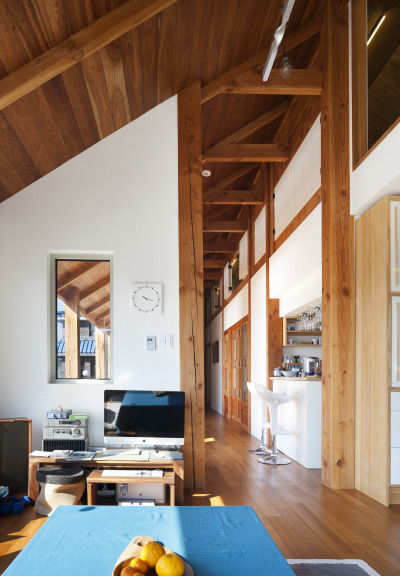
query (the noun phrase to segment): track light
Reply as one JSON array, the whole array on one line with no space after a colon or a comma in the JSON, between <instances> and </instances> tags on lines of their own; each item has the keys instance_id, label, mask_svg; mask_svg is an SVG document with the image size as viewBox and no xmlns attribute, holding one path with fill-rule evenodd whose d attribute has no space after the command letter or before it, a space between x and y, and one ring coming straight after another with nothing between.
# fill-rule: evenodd
<instances>
[{"instance_id":1,"label":"track light","mask_svg":"<svg viewBox=\"0 0 400 576\"><path fill-rule=\"evenodd\" d=\"M232 280L232 263L228 263L228 290L231 291L232 291L233 287Z\"/></svg>"},{"instance_id":2,"label":"track light","mask_svg":"<svg viewBox=\"0 0 400 576\"><path fill-rule=\"evenodd\" d=\"M370 43L374 37L381 26L386 17L387 11L384 11L379 18L373 27L370 34L369 35L367 41L367 45L368 47Z\"/></svg>"}]
</instances>

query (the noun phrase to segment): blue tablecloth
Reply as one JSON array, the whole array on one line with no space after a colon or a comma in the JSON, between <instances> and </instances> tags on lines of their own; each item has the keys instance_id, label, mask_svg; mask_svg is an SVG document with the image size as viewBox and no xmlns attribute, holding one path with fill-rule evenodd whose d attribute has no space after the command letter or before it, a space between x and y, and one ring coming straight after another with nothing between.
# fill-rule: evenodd
<instances>
[{"instance_id":1,"label":"blue tablecloth","mask_svg":"<svg viewBox=\"0 0 400 576\"><path fill-rule=\"evenodd\" d=\"M5 572L4 576L110 576L121 553L135 536L150 536L183 557L193 568L195 576L216 576L220 575L235 576L293 576L293 572L267 532L251 507L129 507L107 506L59 506Z\"/></svg>"}]
</instances>

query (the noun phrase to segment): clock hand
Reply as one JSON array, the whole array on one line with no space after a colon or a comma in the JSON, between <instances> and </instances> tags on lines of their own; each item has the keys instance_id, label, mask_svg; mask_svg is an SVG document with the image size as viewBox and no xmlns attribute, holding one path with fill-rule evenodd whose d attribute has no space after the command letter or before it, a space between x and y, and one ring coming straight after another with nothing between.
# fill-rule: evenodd
<instances>
[{"instance_id":1,"label":"clock hand","mask_svg":"<svg viewBox=\"0 0 400 576\"><path fill-rule=\"evenodd\" d=\"M144 299L151 302L154 301L152 299L145 297L147 296L142 296L143 298Z\"/></svg>"}]
</instances>

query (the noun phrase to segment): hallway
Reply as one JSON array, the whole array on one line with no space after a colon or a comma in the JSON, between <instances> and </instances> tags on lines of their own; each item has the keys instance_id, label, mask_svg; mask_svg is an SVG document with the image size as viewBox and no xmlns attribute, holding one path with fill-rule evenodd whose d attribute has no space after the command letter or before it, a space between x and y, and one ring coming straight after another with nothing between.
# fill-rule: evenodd
<instances>
[{"instance_id":1,"label":"hallway","mask_svg":"<svg viewBox=\"0 0 400 576\"><path fill-rule=\"evenodd\" d=\"M320 470L308 470L294 462L285 466L275 467L259 464L256 456L248 454L248 450L257 447L259 442L240 428L238 424L223 418L214 411L208 410L206 414L206 489L185 493L185 505L251 505L286 558L358 558L365 561L383 576L394 576L400 574L400 505L386 508L355 490L331 490L320 484Z\"/></svg>"}]
</instances>

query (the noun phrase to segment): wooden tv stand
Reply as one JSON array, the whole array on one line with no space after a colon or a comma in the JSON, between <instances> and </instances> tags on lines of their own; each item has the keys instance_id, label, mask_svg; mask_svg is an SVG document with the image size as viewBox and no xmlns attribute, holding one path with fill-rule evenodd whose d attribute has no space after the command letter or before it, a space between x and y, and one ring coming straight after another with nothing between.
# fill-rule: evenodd
<instances>
[{"instance_id":1,"label":"wooden tv stand","mask_svg":"<svg viewBox=\"0 0 400 576\"><path fill-rule=\"evenodd\" d=\"M184 460L176 460L156 459L147 461L121 460L107 460L103 458L88 460L78 460L68 461L64 458L29 457L29 465L28 494L31 499L36 500L39 494L39 485L36 479L36 472L39 468L44 466L79 467L97 470L108 469L160 469L166 472L173 472L174 478L166 483L175 486L175 500L177 505L184 505ZM163 482L171 476L164 474L164 478L142 477L141 482L158 480ZM107 481L104 476L104 483L113 483L114 479Z\"/></svg>"}]
</instances>

